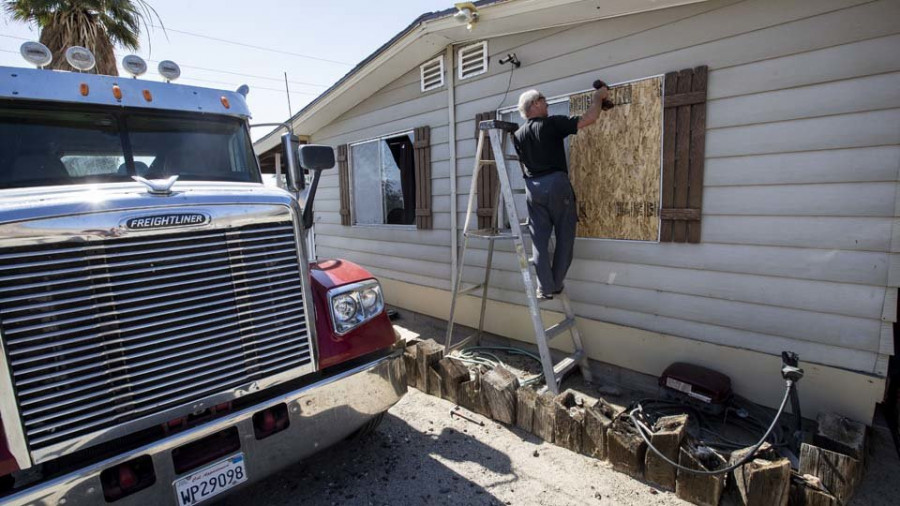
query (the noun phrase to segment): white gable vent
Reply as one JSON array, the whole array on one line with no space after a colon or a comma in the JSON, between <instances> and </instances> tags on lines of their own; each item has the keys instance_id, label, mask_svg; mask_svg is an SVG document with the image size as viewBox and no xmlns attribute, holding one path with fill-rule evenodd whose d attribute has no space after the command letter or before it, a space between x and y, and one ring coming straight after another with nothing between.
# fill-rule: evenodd
<instances>
[{"instance_id":1,"label":"white gable vent","mask_svg":"<svg viewBox=\"0 0 900 506\"><path fill-rule=\"evenodd\" d=\"M478 43L463 47L458 51L458 75L459 79L465 79L487 72L487 41L483 41Z\"/></svg>"},{"instance_id":2,"label":"white gable vent","mask_svg":"<svg viewBox=\"0 0 900 506\"><path fill-rule=\"evenodd\" d=\"M421 86L421 91L424 92L438 88L444 85L444 69L443 56L439 56L432 60L431 60L420 66Z\"/></svg>"}]
</instances>

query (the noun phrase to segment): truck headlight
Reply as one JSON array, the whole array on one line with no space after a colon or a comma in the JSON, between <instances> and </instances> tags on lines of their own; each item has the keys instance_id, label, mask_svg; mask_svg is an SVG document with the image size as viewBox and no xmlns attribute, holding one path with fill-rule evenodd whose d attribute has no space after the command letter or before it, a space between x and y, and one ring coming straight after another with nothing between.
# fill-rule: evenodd
<instances>
[{"instance_id":1,"label":"truck headlight","mask_svg":"<svg viewBox=\"0 0 900 506\"><path fill-rule=\"evenodd\" d=\"M375 317L383 311L384 303L380 285L376 280L369 280L342 286L330 291L328 295L335 332L340 335L344 334Z\"/></svg>"}]
</instances>

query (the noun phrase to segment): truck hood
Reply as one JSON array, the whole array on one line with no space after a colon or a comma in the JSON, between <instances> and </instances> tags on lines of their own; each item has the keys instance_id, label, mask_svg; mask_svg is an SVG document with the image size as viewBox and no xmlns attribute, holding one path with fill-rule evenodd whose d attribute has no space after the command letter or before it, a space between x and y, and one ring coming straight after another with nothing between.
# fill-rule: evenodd
<instances>
[{"instance_id":1,"label":"truck hood","mask_svg":"<svg viewBox=\"0 0 900 506\"><path fill-rule=\"evenodd\" d=\"M145 185L137 183L111 183L21 188L0 190L0 225L37 218L75 215L107 211L119 211L148 208L238 204L266 204L292 206L297 205L295 199L287 191L255 183L195 182L175 182L172 194L163 196L149 194Z\"/></svg>"}]
</instances>

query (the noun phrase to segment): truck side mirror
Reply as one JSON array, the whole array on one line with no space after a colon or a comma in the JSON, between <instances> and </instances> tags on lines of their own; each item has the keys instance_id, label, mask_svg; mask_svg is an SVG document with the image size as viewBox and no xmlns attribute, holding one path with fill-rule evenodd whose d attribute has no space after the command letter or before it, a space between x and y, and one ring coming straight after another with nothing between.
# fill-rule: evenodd
<instances>
[{"instance_id":1,"label":"truck side mirror","mask_svg":"<svg viewBox=\"0 0 900 506\"><path fill-rule=\"evenodd\" d=\"M301 168L308 170L317 171L331 169L334 167L335 163L334 151L332 147L320 145L301 145L299 148L299 164Z\"/></svg>"},{"instance_id":2,"label":"truck side mirror","mask_svg":"<svg viewBox=\"0 0 900 506\"><path fill-rule=\"evenodd\" d=\"M305 180L300 172L297 158L301 144L298 136L288 133L284 133L281 138L282 142L282 155L286 168L286 174L287 188L291 193L296 194L305 187Z\"/></svg>"}]
</instances>

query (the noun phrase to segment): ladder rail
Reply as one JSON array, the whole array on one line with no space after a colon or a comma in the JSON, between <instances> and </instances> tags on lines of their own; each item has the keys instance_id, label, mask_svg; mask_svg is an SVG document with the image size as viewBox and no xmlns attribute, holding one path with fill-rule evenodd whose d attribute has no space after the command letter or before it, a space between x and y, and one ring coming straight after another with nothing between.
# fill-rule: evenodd
<instances>
[{"instance_id":1,"label":"ladder rail","mask_svg":"<svg viewBox=\"0 0 900 506\"><path fill-rule=\"evenodd\" d=\"M566 318L560 323L545 329L540 306L536 295L537 277L525 248L523 226L512 194L524 191L512 190L506 161L519 158L504 156L503 147L510 130L510 124L496 121L488 121L480 124L471 183L463 231L464 240L458 262L457 277L454 282L445 346L445 352L462 347L473 341L480 343L484 328L495 241L499 239L512 239L526 293L527 304L534 331L547 388L557 395L564 375L578 365L586 381L592 381L588 360L576 322L576 317L568 297L564 292L558 295ZM472 217L477 195L478 176L483 167L496 168L500 186L494 197L489 230L477 230L471 234ZM458 297L467 294L472 294L480 290L481 304L477 331L456 344L452 345L452 334ZM460 291L470 236L489 240L483 283L468 287ZM575 352L558 363L554 363L548 341L567 331L570 335ZM495 160L482 160L486 142L490 142L495 156ZM501 210L505 210L510 226L508 235L500 228L503 217Z\"/></svg>"}]
</instances>

